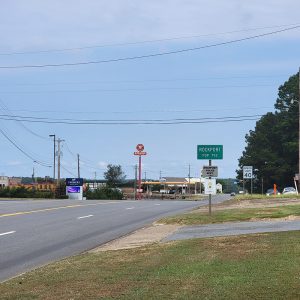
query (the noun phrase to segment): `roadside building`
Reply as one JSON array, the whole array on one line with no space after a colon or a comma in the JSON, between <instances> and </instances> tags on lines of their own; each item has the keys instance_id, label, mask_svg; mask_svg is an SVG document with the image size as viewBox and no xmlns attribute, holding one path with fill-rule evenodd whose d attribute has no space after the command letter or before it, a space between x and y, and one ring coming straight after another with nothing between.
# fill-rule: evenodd
<instances>
[{"instance_id":1,"label":"roadside building","mask_svg":"<svg viewBox=\"0 0 300 300\"><path fill-rule=\"evenodd\" d=\"M216 186L217 193L223 193L222 184L218 183Z\"/></svg>"},{"instance_id":2,"label":"roadside building","mask_svg":"<svg viewBox=\"0 0 300 300\"><path fill-rule=\"evenodd\" d=\"M0 188L4 188L9 186L9 177L5 176L0 176Z\"/></svg>"},{"instance_id":3,"label":"roadside building","mask_svg":"<svg viewBox=\"0 0 300 300\"><path fill-rule=\"evenodd\" d=\"M9 177L9 185L10 187L14 187L21 186L22 178L18 177Z\"/></svg>"}]
</instances>

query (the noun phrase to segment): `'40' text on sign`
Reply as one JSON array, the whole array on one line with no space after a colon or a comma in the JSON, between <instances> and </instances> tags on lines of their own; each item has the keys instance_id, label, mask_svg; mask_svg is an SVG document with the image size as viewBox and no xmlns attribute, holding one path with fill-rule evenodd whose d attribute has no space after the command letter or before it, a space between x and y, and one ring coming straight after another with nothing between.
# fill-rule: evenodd
<instances>
[{"instance_id":1,"label":"'40' text on sign","mask_svg":"<svg viewBox=\"0 0 300 300\"><path fill-rule=\"evenodd\" d=\"M198 145L197 148L197 159L203 159L210 160L223 159L223 145Z\"/></svg>"}]
</instances>

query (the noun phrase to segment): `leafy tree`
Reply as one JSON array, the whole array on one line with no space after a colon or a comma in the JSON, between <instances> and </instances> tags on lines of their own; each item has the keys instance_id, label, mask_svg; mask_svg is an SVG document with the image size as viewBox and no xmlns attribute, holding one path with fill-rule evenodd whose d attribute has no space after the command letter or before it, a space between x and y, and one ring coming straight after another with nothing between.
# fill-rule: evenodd
<instances>
[{"instance_id":1,"label":"leafy tree","mask_svg":"<svg viewBox=\"0 0 300 300\"><path fill-rule=\"evenodd\" d=\"M288 185L293 185L293 178L298 169L298 122L299 100L299 74L290 77L289 80L279 87L277 100L275 104L275 112L264 115L256 124L255 129L250 131L246 136L246 146L239 161L239 168L237 171L237 179L242 179L242 167L246 165L254 166L255 181L254 190L261 191L262 181L265 188L271 188L275 182L281 188ZM249 191L249 181L246 186Z\"/></svg>"},{"instance_id":2,"label":"leafy tree","mask_svg":"<svg viewBox=\"0 0 300 300\"><path fill-rule=\"evenodd\" d=\"M122 172L122 167L119 165L114 165L110 164L107 166L107 170L104 174L104 178L106 179L107 186L111 188L113 188L117 186L117 184L122 183L125 179L126 177L123 171Z\"/></svg>"}]
</instances>

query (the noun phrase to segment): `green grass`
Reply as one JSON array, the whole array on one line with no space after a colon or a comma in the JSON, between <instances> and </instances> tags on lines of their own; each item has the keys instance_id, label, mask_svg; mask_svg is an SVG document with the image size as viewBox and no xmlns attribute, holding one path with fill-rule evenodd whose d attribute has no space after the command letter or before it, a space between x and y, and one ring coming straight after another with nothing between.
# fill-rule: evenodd
<instances>
[{"instance_id":1,"label":"green grass","mask_svg":"<svg viewBox=\"0 0 300 300\"><path fill-rule=\"evenodd\" d=\"M278 218L287 217L291 215L300 216L300 205L290 205L286 206L275 207L265 208L252 208L230 209L225 210L213 211L211 216L206 212L195 212L187 213L171 217L161 219L158 223L171 224L194 225L199 224L204 224L217 223L237 221L247 221L253 219L274 218Z\"/></svg>"},{"instance_id":2,"label":"green grass","mask_svg":"<svg viewBox=\"0 0 300 300\"><path fill-rule=\"evenodd\" d=\"M221 238L199 239L177 242L164 245L160 244L137 249L114 251L82 255L58 262L21 276L0 285L0 298L4 300L27 299L60 300L71 299L171 299L300 299L300 231Z\"/></svg>"},{"instance_id":3,"label":"green grass","mask_svg":"<svg viewBox=\"0 0 300 300\"><path fill-rule=\"evenodd\" d=\"M284 194L272 196L268 196L260 194L238 194L232 199L241 200L248 200L263 199L267 200L278 199L300 199L300 195L287 194L283 195Z\"/></svg>"}]
</instances>

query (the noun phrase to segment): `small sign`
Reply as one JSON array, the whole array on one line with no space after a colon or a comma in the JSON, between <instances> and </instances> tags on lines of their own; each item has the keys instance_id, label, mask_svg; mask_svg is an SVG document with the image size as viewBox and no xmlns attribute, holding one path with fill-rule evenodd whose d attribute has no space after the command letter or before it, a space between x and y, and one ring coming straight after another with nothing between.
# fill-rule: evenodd
<instances>
[{"instance_id":1,"label":"small sign","mask_svg":"<svg viewBox=\"0 0 300 300\"><path fill-rule=\"evenodd\" d=\"M197 148L197 159L200 160L200 159L203 160L203 159L210 160L223 159L223 145L198 145Z\"/></svg>"},{"instance_id":2,"label":"small sign","mask_svg":"<svg viewBox=\"0 0 300 300\"><path fill-rule=\"evenodd\" d=\"M134 152L134 155L143 156L143 155L147 155L147 152L140 151L138 152Z\"/></svg>"},{"instance_id":3,"label":"small sign","mask_svg":"<svg viewBox=\"0 0 300 300\"><path fill-rule=\"evenodd\" d=\"M216 179L205 179L204 184L204 191L206 195L210 195L208 194L215 195L217 193L216 184Z\"/></svg>"},{"instance_id":4,"label":"small sign","mask_svg":"<svg viewBox=\"0 0 300 300\"><path fill-rule=\"evenodd\" d=\"M253 167L251 166L243 166L243 179L252 179L253 177Z\"/></svg>"},{"instance_id":5,"label":"small sign","mask_svg":"<svg viewBox=\"0 0 300 300\"><path fill-rule=\"evenodd\" d=\"M143 151L144 151L144 145L142 144L138 144L136 147L137 151L140 151L138 152Z\"/></svg>"},{"instance_id":6,"label":"small sign","mask_svg":"<svg viewBox=\"0 0 300 300\"><path fill-rule=\"evenodd\" d=\"M218 177L218 167L216 166L203 166L202 175L204 177Z\"/></svg>"}]
</instances>

